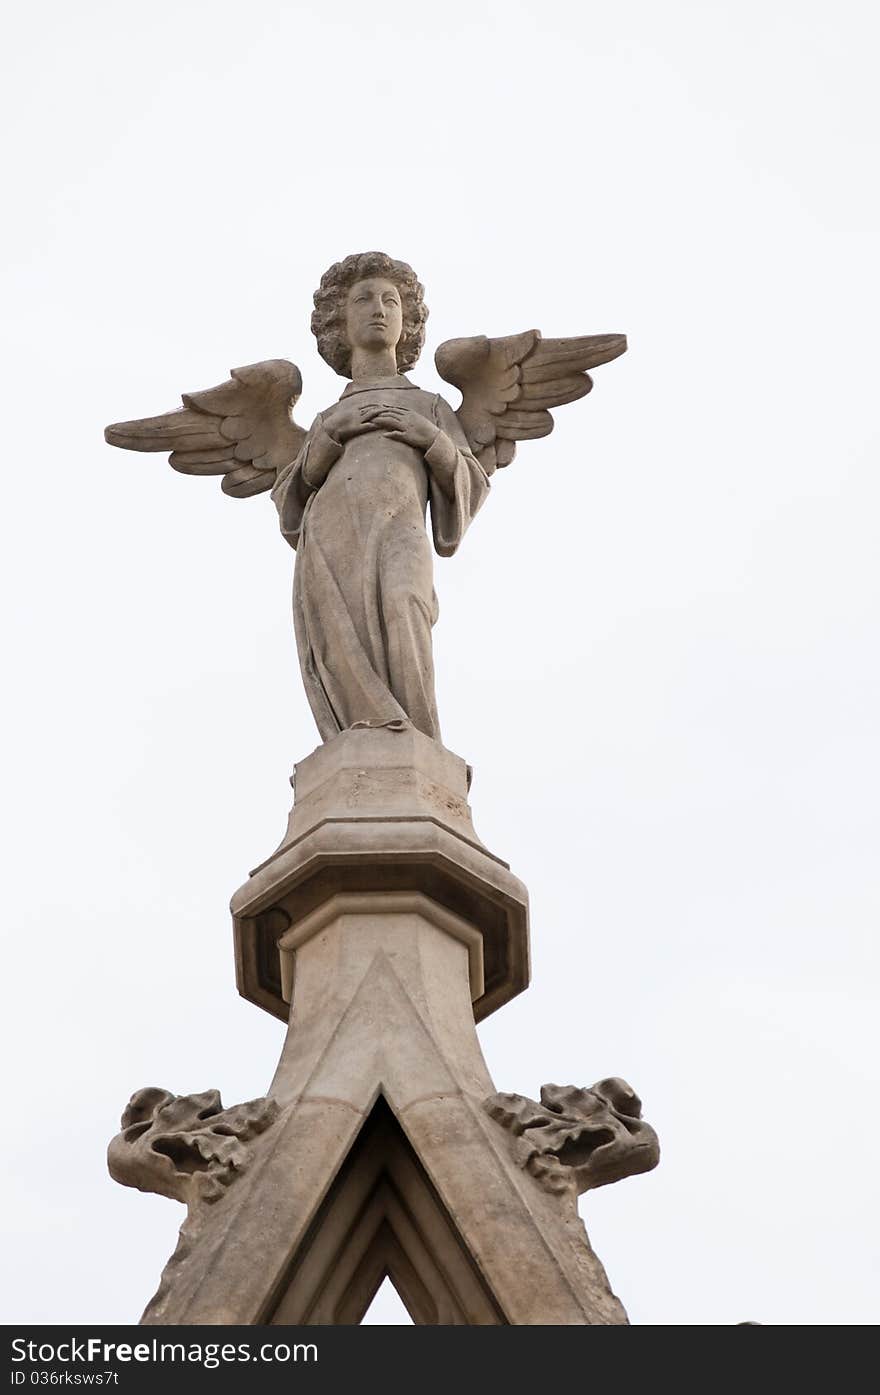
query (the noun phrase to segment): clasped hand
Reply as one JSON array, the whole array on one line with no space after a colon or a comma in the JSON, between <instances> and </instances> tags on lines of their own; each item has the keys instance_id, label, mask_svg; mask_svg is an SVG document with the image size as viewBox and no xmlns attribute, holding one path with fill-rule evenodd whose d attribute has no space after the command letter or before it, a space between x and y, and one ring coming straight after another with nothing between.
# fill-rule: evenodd
<instances>
[{"instance_id":1,"label":"clasped hand","mask_svg":"<svg viewBox=\"0 0 880 1395\"><path fill-rule=\"evenodd\" d=\"M391 439L400 440L413 447L426 450L432 445L439 433L440 428L424 416L405 406L376 403L357 405L346 401L336 409L327 423L328 429L334 438L342 444L356 435L375 430L381 430Z\"/></svg>"}]
</instances>

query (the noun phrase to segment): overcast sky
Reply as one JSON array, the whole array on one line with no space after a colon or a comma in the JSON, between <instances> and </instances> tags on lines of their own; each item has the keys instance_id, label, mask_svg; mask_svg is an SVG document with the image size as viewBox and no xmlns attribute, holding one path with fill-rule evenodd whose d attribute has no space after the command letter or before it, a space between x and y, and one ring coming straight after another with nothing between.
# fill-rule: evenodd
<instances>
[{"instance_id":1,"label":"overcast sky","mask_svg":"<svg viewBox=\"0 0 880 1395\"><path fill-rule=\"evenodd\" d=\"M58 1L18 8L8 31L0 98L7 141L4 279L6 703L6 1132L7 1322L134 1322L156 1287L184 1212L176 1203L112 1184L103 1155L130 1093L152 1083L182 1094L218 1086L227 1105L265 1093L284 1027L235 994L228 898L283 833L292 765L318 743L298 675L290 615L292 561L268 495L245 501L102 442L106 422L171 409L181 392L220 383L232 365L289 356L304 373L303 424L342 391L308 332L312 293L325 267L350 252L378 247L415 265L431 306L426 352L412 379L438 391L432 351L452 335L628 333L630 353L596 372L594 394L557 412L553 437L521 447L453 560L436 562L438 696L445 743L475 766L471 802L479 835L530 887L534 983L479 1030L497 1088L534 1095L544 1081L584 1084L617 1073L635 1085L664 1148L660 1168L581 1200L591 1239L634 1324L869 1323L877 1321L877 1029L880 791L878 615L878 18L875 4L784 0L404 4ZM395 1320L396 1306L378 1299L372 1320Z\"/></svg>"}]
</instances>

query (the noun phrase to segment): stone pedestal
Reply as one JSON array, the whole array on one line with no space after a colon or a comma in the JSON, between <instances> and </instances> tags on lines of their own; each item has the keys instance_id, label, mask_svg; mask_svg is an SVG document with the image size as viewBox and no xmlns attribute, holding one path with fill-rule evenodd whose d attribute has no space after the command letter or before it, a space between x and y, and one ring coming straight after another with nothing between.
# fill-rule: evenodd
<instances>
[{"instance_id":1,"label":"stone pedestal","mask_svg":"<svg viewBox=\"0 0 880 1395\"><path fill-rule=\"evenodd\" d=\"M526 889L504 862L486 849L475 833L467 800L469 771L464 761L409 726L403 729L356 729L343 732L295 767L295 801L284 840L268 860L259 866L232 899L238 988L244 997L287 1021L298 944L309 938L331 899L341 896L392 895L403 908L407 896L417 895L432 903L436 917L446 911L448 927L456 920L471 945L475 1018L479 1021L527 987L529 978L528 901Z\"/></svg>"},{"instance_id":2,"label":"stone pedestal","mask_svg":"<svg viewBox=\"0 0 880 1395\"><path fill-rule=\"evenodd\" d=\"M587 1240L575 1203L578 1190L651 1165L652 1131L641 1120L636 1097L620 1082L543 1096L541 1104L496 1093L480 1049L474 1024L528 985L527 895L523 886L475 835L467 802L468 772L464 762L414 730L348 730L297 765L294 808L283 843L232 899L239 990L252 1002L290 1021L286 1041L267 1099L204 1117L186 1100L133 1098L127 1127L110 1148L114 1176L188 1201L191 1211L158 1293L144 1316L145 1323L346 1323L359 1322L383 1278L389 1274L416 1322L461 1324L620 1324L627 1318ZM239 1127L235 1165L224 1150L241 1119L259 1120L259 1128Z\"/></svg>"}]
</instances>

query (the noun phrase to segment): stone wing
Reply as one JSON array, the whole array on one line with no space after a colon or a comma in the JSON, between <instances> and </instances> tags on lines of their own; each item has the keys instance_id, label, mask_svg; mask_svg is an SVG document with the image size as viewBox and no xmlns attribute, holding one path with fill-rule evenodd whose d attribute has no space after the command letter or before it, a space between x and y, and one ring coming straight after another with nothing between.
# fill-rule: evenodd
<instances>
[{"instance_id":1,"label":"stone wing","mask_svg":"<svg viewBox=\"0 0 880 1395\"><path fill-rule=\"evenodd\" d=\"M171 467L186 474L223 476L221 489L235 497L247 497L272 488L278 471L295 459L306 433L292 418L292 410L301 395L302 381L298 367L285 359L273 359L231 370L231 379L219 386L182 396L183 407L159 416L117 423L105 428L105 439L112 445L136 451L169 451Z\"/></svg>"},{"instance_id":2,"label":"stone wing","mask_svg":"<svg viewBox=\"0 0 880 1395\"><path fill-rule=\"evenodd\" d=\"M538 330L493 340L483 336L446 341L437 350L434 361L442 378L461 389L463 401L456 413L474 453L488 473L513 461L517 441L541 438L551 432L555 423L549 410L588 394L593 384L587 370L616 358L626 350L626 336L614 334L552 339L543 339Z\"/></svg>"}]
</instances>

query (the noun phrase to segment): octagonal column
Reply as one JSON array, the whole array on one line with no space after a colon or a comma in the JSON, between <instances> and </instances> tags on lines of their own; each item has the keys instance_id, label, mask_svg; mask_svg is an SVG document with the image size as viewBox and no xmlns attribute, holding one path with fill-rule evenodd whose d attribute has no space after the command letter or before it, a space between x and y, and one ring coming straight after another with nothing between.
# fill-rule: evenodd
<instances>
[{"instance_id":1,"label":"octagonal column","mask_svg":"<svg viewBox=\"0 0 880 1395\"><path fill-rule=\"evenodd\" d=\"M473 926L419 892L369 892L336 894L284 934L279 942L284 981L292 977L292 1008L288 1036L269 1094L281 1103L312 1098L345 1102L360 1112L373 1105L377 1085L403 1109L416 1100L457 1091L482 1101L494 1089L474 1030L473 1003L483 992L482 938ZM349 1043L345 1061L328 1051L344 1022ZM407 1002L410 1011L389 1011L389 995ZM432 1043L428 1057L420 1048L426 1038Z\"/></svg>"},{"instance_id":2,"label":"octagonal column","mask_svg":"<svg viewBox=\"0 0 880 1395\"><path fill-rule=\"evenodd\" d=\"M284 840L273 855L257 868L232 900L238 988L242 995L277 1016L288 1019L298 963L305 961L304 947L339 915L382 916L390 938L401 948L416 925L432 924L439 933L466 947L474 1019L479 1021L525 988L529 981L528 902L526 888L476 836L467 799L469 770L464 761L411 727L346 730L295 767L295 801ZM401 916L410 927L400 939Z\"/></svg>"}]
</instances>

